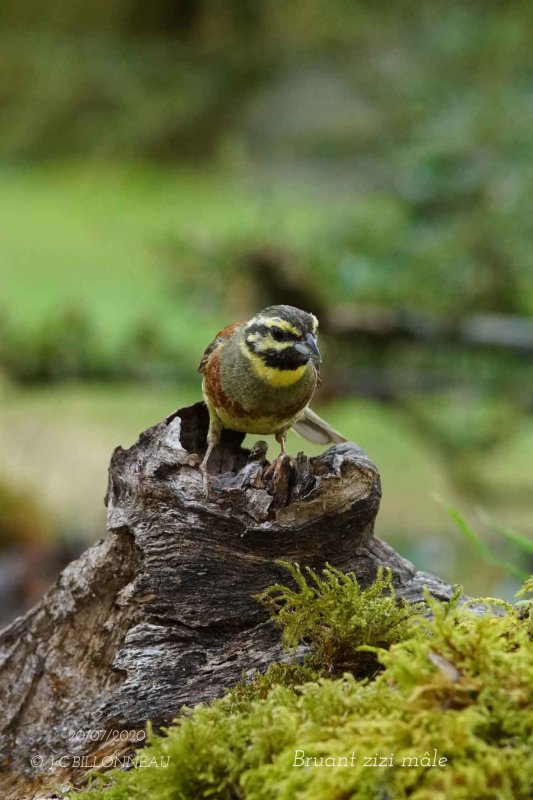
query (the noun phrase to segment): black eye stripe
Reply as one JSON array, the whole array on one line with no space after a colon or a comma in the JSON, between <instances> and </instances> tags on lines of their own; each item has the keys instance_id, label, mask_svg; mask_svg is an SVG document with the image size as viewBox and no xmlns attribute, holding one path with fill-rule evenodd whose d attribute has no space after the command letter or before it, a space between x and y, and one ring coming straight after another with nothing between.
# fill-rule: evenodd
<instances>
[{"instance_id":1,"label":"black eye stripe","mask_svg":"<svg viewBox=\"0 0 533 800\"><path fill-rule=\"evenodd\" d=\"M294 335L287 331L280 328L271 328L271 334L274 339L279 342L286 341L290 341L295 339Z\"/></svg>"},{"instance_id":2,"label":"black eye stripe","mask_svg":"<svg viewBox=\"0 0 533 800\"><path fill-rule=\"evenodd\" d=\"M297 341L301 338L297 334L279 327L272 326L272 327L260 323L257 323L247 326L246 333L246 339L251 335L255 335L261 338L269 336L269 335L277 341Z\"/></svg>"}]
</instances>

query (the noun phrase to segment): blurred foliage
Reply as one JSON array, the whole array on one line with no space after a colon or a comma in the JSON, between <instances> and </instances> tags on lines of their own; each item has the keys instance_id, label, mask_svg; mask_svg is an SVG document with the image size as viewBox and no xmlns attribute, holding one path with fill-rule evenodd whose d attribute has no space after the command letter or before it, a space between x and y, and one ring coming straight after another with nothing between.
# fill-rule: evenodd
<instances>
[{"instance_id":1,"label":"blurred foliage","mask_svg":"<svg viewBox=\"0 0 533 800\"><path fill-rule=\"evenodd\" d=\"M212 152L243 98L268 72L272 65L268 51L257 47L250 37L264 4L229 2L223 4L164 0L142 7L136 0L115 0L90 4L53 0L43 3L24 0L17 9L4 7L0 12L4 66L0 97L4 109L0 137L6 153L15 156L63 156L74 153L127 157L132 155L179 156L204 155Z\"/></svg>"},{"instance_id":2,"label":"blurred foliage","mask_svg":"<svg viewBox=\"0 0 533 800\"><path fill-rule=\"evenodd\" d=\"M51 529L51 521L46 513L41 507L31 491L13 487L11 483L7 483L0 479L0 550L10 546L42 541L49 536Z\"/></svg>"},{"instance_id":3,"label":"blurred foliage","mask_svg":"<svg viewBox=\"0 0 533 800\"><path fill-rule=\"evenodd\" d=\"M183 363L179 347L171 345L155 320L143 320L133 327L126 338L113 348L106 347L89 315L79 309L67 309L64 313L45 321L29 336L27 332L19 333L16 328L0 317L0 365L8 375L21 384L50 383L76 379L105 381L110 380L159 380L183 378L190 380L190 372L179 367Z\"/></svg>"},{"instance_id":4,"label":"blurred foliage","mask_svg":"<svg viewBox=\"0 0 533 800\"><path fill-rule=\"evenodd\" d=\"M430 446L458 490L472 499L510 505L530 503L528 461L519 469L525 480L494 477L502 447L523 435L532 413L533 364L530 355L491 347L470 349L457 339L421 342L342 336L325 323L354 313L380 317L392 311L427 326L428 340L435 324L454 327L478 314L496 314L501 322L533 316L531 77L533 5L527 0L412 1L383 3L339 0L158 0L143 4L135 0L22 0L0 6L0 40L3 62L0 78L0 211L5 222L0 270L0 370L20 384L43 384L77 380L162 382L179 380L181 393L197 391L196 363L214 330L275 300L305 305L319 313L324 357L323 398L366 396L380 402L399 429ZM351 411L343 411L345 424L352 428Z\"/></svg>"},{"instance_id":5,"label":"blurred foliage","mask_svg":"<svg viewBox=\"0 0 533 800\"><path fill-rule=\"evenodd\" d=\"M213 150L216 140L225 126L225 117L239 92L239 81L243 83L241 91L245 94L248 82L254 85L254 67L250 64L251 76L241 75L231 62L221 65L209 58L199 61L165 40L123 41L105 37L82 34L74 39L52 33L4 32L0 39L6 66L0 88L0 98L3 108L0 136L4 152L12 158L63 157L82 153L99 157L168 156L205 155Z\"/></svg>"},{"instance_id":6,"label":"blurred foliage","mask_svg":"<svg viewBox=\"0 0 533 800\"><path fill-rule=\"evenodd\" d=\"M135 0L116 0L86 4L78 0L23 0L0 8L3 62L0 96L3 111L0 138L3 152L20 157L74 152L99 156L164 155L179 158L193 151L215 155L232 137L268 159L273 151L338 159L355 158L360 186L391 187L432 215L445 203L458 212L489 182L493 206L518 204L530 144L527 124L528 90L530 4L523 0L501 3L477 0L466 5L458 2L348 3L343 0L295 0L289 4L264 0L164 0L142 5ZM481 214L478 220L488 228L492 222Z\"/></svg>"}]
</instances>

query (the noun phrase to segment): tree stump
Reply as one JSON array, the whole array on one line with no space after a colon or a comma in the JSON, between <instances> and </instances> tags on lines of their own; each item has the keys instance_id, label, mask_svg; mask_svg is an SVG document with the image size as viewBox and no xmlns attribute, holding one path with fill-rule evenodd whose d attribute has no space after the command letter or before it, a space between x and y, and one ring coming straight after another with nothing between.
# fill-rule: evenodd
<instances>
[{"instance_id":1,"label":"tree stump","mask_svg":"<svg viewBox=\"0 0 533 800\"><path fill-rule=\"evenodd\" d=\"M204 453L208 419L204 404L182 409L145 432L128 451L117 447L111 459L107 497L109 535L68 566L39 604L0 635L0 687L4 704L0 732L0 795L7 800L50 796L57 787L84 783L93 767L104 769L117 763L114 759L138 746L146 721L167 725L183 706L209 700L240 680L243 671L264 670L272 661L289 658L280 648L279 631L253 596L289 576L275 561L284 559L321 569L327 562L342 570L355 572L363 586L372 582L379 566L392 568L397 594L412 602L421 599L424 585L441 600L449 598L453 589L438 578L420 572L372 533L381 495L379 473L365 453L353 443L337 444L313 459L300 453L295 460L285 459L273 483L265 483L266 444L260 441L249 451L241 447L243 435L226 430L209 466L215 475L208 500L204 497L197 456Z\"/></svg>"}]
</instances>

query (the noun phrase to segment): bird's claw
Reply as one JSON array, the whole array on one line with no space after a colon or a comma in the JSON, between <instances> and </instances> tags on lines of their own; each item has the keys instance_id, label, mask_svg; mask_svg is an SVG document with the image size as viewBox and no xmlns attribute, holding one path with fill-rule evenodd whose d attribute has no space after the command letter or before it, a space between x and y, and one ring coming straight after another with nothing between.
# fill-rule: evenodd
<instances>
[{"instance_id":1,"label":"bird's claw","mask_svg":"<svg viewBox=\"0 0 533 800\"><path fill-rule=\"evenodd\" d=\"M292 463L293 457L286 453L281 453L278 457L274 458L266 469L263 474L263 478L266 482L271 480L275 485L278 481L285 463Z\"/></svg>"}]
</instances>

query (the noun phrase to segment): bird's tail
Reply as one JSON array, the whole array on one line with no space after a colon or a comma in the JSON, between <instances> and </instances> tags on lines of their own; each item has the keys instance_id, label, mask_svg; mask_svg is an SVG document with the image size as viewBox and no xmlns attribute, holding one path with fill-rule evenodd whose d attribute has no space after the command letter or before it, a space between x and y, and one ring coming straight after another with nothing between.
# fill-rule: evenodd
<instances>
[{"instance_id":1,"label":"bird's tail","mask_svg":"<svg viewBox=\"0 0 533 800\"><path fill-rule=\"evenodd\" d=\"M307 440L315 444L327 444L347 442L347 439L334 429L325 421L309 408L306 408L304 412L297 422L292 426L292 430Z\"/></svg>"}]
</instances>

